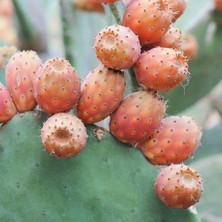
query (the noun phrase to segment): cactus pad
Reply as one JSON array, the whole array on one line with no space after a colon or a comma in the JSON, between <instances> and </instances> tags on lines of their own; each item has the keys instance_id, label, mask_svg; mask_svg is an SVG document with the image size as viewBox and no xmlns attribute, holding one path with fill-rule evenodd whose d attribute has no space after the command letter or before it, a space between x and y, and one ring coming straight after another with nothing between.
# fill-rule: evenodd
<instances>
[{"instance_id":1,"label":"cactus pad","mask_svg":"<svg viewBox=\"0 0 222 222\"><path fill-rule=\"evenodd\" d=\"M157 198L154 191L154 181L157 174L157 168L150 165L140 152L140 151L119 142L108 133L106 133L102 141L98 141L94 134L95 126L88 126L88 134L89 136L87 146L79 155L74 158L68 159L59 159L49 155L48 153L44 151L39 136L41 127L47 116L40 112L27 112L23 114L17 114L6 124L0 128L0 177L1 181L0 186L0 221L9 222L31 221L36 222L42 221L47 222L55 221L96 222L174 222L178 221L183 222L200 222L199 217L188 210L177 210L167 207L160 202Z\"/></svg>"}]
</instances>

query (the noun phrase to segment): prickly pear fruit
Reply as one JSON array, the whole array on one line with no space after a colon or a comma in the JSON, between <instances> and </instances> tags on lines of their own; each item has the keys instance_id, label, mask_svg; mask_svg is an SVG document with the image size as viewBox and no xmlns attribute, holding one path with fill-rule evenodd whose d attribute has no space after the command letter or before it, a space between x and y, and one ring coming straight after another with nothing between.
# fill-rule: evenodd
<instances>
[{"instance_id":1,"label":"prickly pear fruit","mask_svg":"<svg viewBox=\"0 0 222 222\"><path fill-rule=\"evenodd\" d=\"M188 59L191 60L196 58L198 53L198 43L195 37L189 34L187 34L182 37L181 49Z\"/></svg>"},{"instance_id":2,"label":"prickly pear fruit","mask_svg":"<svg viewBox=\"0 0 222 222\"><path fill-rule=\"evenodd\" d=\"M88 75L82 83L80 99L77 108L77 115L83 122L88 124L97 122L103 119L111 114L119 105L123 97L124 92L125 88L125 82L123 72L119 71L115 71L108 68L101 64L94 70L88 74Z\"/></svg>"},{"instance_id":3,"label":"prickly pear fruit","mask_svg":"<svg viewBox=\"0 0 222 222\"><path fill-rule=\"evenodd\" d=\"M41 61L36 52L32 51L23 51L21 52L16 52L11 58L6 66L5 72L6 74L6 82L7 88L11 96L16 107L19 112L23 112L34 109L36 105L36 102L33 95L33 79L35 76L37 71L41 64Z\"/></svg>"},{"instance_id":4,"label":"prickly pear fruit","mask_svg":"<svg viewBox=\"0 0 222 222\"><path fill-rule=\"evenodd\" d=\"M166 1L158 0L149 0L151 1L143 0L138 0L132 2L126 9L123 19L123 25L128 27L135 33L139 36L140 41L142 45L151 44L159 41L169 28L172 20L173 14L172 10L170 9L169 5Z\"/></svg>"},{"instance_id":5,"label":"prickly pear fruit","mask_svg":"<svg viewBox=\"0 0 222 222\"><path fill-rule=\"evenodd\" d=\"M222 0L214 0L215 7L218 11L222 11Z\"/></svg>"},{"instance_id":6,"label":"prickly pear fruit","mask_svg":"<svg viewBox=\"0 0 222 222\"><path fill-rule=\"evenodd\" d=\"M113 135L120 141L125 143L134 144L140 141L143 141L149 138L154 132L159 125L164 115L165 115L166 105L162 98L157 94L153 92L143 91L140 91L130 94L126 97L124 99L116 111L111 115L110 126L110 130Z\"/></svg>"},{"instance_id":7,"label":"prickly pear fruit","mask_svg":"<svg viewBox=\"0 0 222 222\"><path fill-rule=\"evenodd\" d=\"M187 6L187 5L185 0L167 0L168 3L170 7L173 12L173 22L174 22L182 15L185 10Z\"/></svg>"},{"instance_id":8,"label":"prickly pear fruit","mask_svg":"<svg viewBox=\"0 0 222 222\"><path fill-rule=\"evenodd\" d=\"M192 117L186 116L170 116L162 119L161 124L158 128L156 132L146 141L142 143L136 144L141 150L146 158L153 164L162 165L169 165L172 163L176 164L181 162L192 156L198 148L200 144L202 133L196 122Z\"/></svg>"},{"instance_id":9,"label":"prickly pear fruit","mask_svg":"<svg viewBox=\"0 0 222 222\"><path fill-rule=\"evenodd\" d=\"M180 208L185 209L195 204L199 201L203 189L202 184L201 176L195 170L190 167L183 165L171 165L161 170L158 175L155 182L155 187L157 195L163 203L173 208Z\"/></svg>"},{"instance_id":10,"label":"prickly pear fruit","mask_svg":"<svg viewBox=\"0 0 222 222\"><path fill-rule=\"evenodd\" d=\"M13 5L11 0L1 0L0 5L0 17L4 17L8 19L8 20L12 20L13 14Z\"/></svg>"},{"instance_id":11,"label":"prickly pear fruit","mask_svg":"<svg viewBox=\"0 0 222 222\"><path fill-rule=\"evenodd\" d=\"M33 82L34 90L34 95L37 102L42 110L46 112L51 114L68 111L76 104L80 94L80 80L75 70L68 61L60 58L53 58L55 59L50 59L45 62L43 66L39 69Z\"/></svg>"},{"instance_id":12,"label":"prickly pear fruit","mask_svg":"<svg viewBox=\"0 0 222 222\"><path fill-rule=\"evenodd\" d=\"M78 9L91 12L104 12L104 9L101 3L97 2L95 2L92 0L74 0L73 3L74 7L77 9Z\"/></svg>"},{"instance_id":13,"label":"prickly pear fruit","mask_svg":"<svg viewBox=\"0 0 222 222\"><path fill-rule=\"evenodd\" d=\"M143 87L155 90L163 91L167 91L178 86L183 80L185 80L188 75L188 66L187 59L182 52L178 51L168 48L157 47L145 52L143 52L134 67L135 72L137 80Z\"/></svg>"},{"instance_id":14,"label":"prickly pear fruit","mask_svg":"<svg viewBox=\"0 0 222 222\"><path fill-rule=\"evenodd\" d=\"M17 111L13 102L10 96L8 91L2 83L0 81L0 123L2 123L9 120L10 119L15 115Z\"/></svg>"},{"instance_id":15,"label":"prickly pear fruit","mask_svg":"<svg viewBox=\"0 0 222 222\"><path fill-rule=\"evenodd\" d=\"M48 119L44 124L41 130L41 136L42 142L47 152L48 152L54 156L67 158L75 156L86 146L87 136L86 129L82 121L75 116L69 113L58 113L48 118Z\"/></svg>"},{"instance_id":16,"label":"prickly pear fruit","mask_svg":"<svg viewBox=\"0 0 222 222\"><path fill-rule=\"evenodd\" d=\"M141 48L138 37L128 28L120 25L112 25L105 28L100 31L97 36L94 44L94 48L97 56L100 61L106 66L113 69L117 70L126 69L132 66L136 62L140 55L140 48Z\"/></svg>"},{"instance_id":17,"label":"prickly pear fruit","mask_svg":"<svg viewBox=\"0 0 222 222\"><path fill-rule=\"evenodd\" d=\"M182 36L181 32L178 28L172 27L170 27L170 28L161 39L159 42L155 43L155 46L158 46L167 48L171 48L176 50L180 50L181 48L182 40Z\"/></svg>"},{"instance_id":18,"label":"prickly pear fruit","mask_svg":"<svg viewBox=\"0 0 222 222\"><path fill-rule=\"evenodd\" d=\"M91 1L102 3L113 3L117 1L118 0L93 0Z\"/></svg>"}]
</instances>

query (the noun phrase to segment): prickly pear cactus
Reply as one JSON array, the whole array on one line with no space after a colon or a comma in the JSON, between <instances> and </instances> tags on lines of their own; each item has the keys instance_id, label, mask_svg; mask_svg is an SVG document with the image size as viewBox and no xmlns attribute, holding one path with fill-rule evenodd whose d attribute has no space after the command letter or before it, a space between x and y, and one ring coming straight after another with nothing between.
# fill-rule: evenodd
<instances>
[{"instance_id":1,"label":"prickly pear cactus","mask_svg":"<svg viewBox=\"0 0 222 222\"><path fill-rule=\"evenodd\" d=\"M43 149L39 134L40 129L43 123L48 117L45 113L37 111L32 111L21 114L17 114L6 124L1 127L0 132L0 176L1 180L0 187L0 199L1 203L0 210L0 221L9 222L31 221L35 222L40 221L48 222L53 221L74 221L78 222L93 221L102 222L106 221L113 222L194 222L200 221L198 216L189 210L178 210L167 207L156 197L154 189L154 183L157 173L157 168L149 164L140 151L136 149L119 142L106 131L102 140L95 136L96 126L92 125L87 127L89 137L86 148L77 157L69 159L60 159L50 156Z\"/></svg>"}]
</instances>

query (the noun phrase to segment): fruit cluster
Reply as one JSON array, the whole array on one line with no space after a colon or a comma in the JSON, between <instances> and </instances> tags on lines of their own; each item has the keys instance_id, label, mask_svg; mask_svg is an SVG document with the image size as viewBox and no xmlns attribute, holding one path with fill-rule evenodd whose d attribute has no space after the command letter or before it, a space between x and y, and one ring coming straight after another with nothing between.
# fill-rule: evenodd
<instances>
[{"instance_id":1,"label":"fruit cluster","mask_svg":"<svg viewBox=\"0 0 222 222\"><path fill-rule=\"evenodd\" d=\"M155 185L156 191L161 200L169 206L177 208L186 208L198 202L202 189L202 184L199 174L189 167L179 164L194 154L200 143L201 131L194 119L187 116L173 116L165 117L167 106L164 100L156 91L168 91L180 85L188 76L188 59L182 50L180 30L170 26L185 10L185 1L141 0L135 0L128 4L124 13L122 25L112 25L101 30L96 37L94 45L95 52L101 64L88 74L81 84L78 74L68 61L60 58L49 59L43 64L36 53L32 51L24 51L15 53L6 66L6 87L0 84L0 121L5 122L11 119L16 113L35 109L36 105L45 112L51 115L41 128L41 139L46 150L52 155L58 157L72 157L78 154L85 146L87 142L87 134L84 124L93 124L110 116L110 133L120 141L134 146L140 149L149 162L155 165L171 165L161 171L157 178ZM125 83L123 70L133 67L136 78L141 87L139 90L124 97ZM68 112L76 106L76 115ZM95 1L109 3L116 1Z\"/></svg>"}]
</instances>

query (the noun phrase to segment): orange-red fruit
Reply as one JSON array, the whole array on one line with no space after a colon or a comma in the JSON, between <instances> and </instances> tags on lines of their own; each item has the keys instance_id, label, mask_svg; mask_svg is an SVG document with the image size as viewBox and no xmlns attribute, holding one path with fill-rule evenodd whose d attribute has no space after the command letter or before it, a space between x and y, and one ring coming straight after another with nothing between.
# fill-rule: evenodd
<instances>
[{"instance_id":1,"label":"orange-red fruit","mask_svg":"<svg viewBox=\"0 0 222 222\"><path fill-rule=\"evenodd\" d=\"M118 0L93 0L91 1L102 3L113 3L117 1Z\"/></svg>"},{"instance_id":2,"label":"orange-red fruit","mask_svg":"<svg viewBox=\"0 0 222 222\"><path fill-rule=\"evenodd\" d=\"M169 28L172 20L173 14L172 10L171 10L169 5L166 1L158 0L136 0L131 3L126 9L123 19L123 25L128 27L135 33L139 36L140 41L142 45L151 44L158 42L167 31Z\"/></svg>"},{"instance_id":3,"label":"orange-red fruit","mask_svg":"<svg viewBox=\"0 0 222 222\"><path fill-rule=\"evenodd\" d=\"M82 121L75 116L69 113L57 113L49 118L44 124L41 130L41 136L42 142L47 152L54 156L59 157L69 158L75 156L82 151L82 150L86 145L87 140L87 136L86 129Z\"/></svg>"},{"instance_id":4,"label":"orange-red fruit","mask_svg":"<svg viewBox=\"0 0 222 222\"><path fill-rule=\"evenodd\" d=\"M161 121L165 114L166 105L162 98L153 92L143 91L140 91L130 94L126 97L124 99L116 111L111 115L110 126L110 132L120 141L125 143L134 144L140 141L143 141L149 138L154 132L159 125Z\"/></svg>"},{"instance_id":5,"label":"orange-red fruit","mask_svg":"<svg viewBox=\"0 0 222 222\"><path fill-rule=\"evenodd\" d=\"M162 119L161 124L158 128L156 132L146 141L137 145L141 150L146 158L154 165L169 165L173 163L179 163L187 159L193 155L199 146L202 134L202 133L196 122L192 117L186 116L170 116Z\"/></svg>"},{"instance_id":6,"label":"orange-red fruit","mask_svg":"<svg viewBox=\"0 0 222 222\"><path fill-rule=\"evenodd\" d=\"M155 43L155 46L158 46L167 48L171 48L176 50L180 50L181 48L182 40L182 36L181 32L178 28L172 27L170 27L170 28L161 39L159 42Z\"/></svg>"},{"instance_id":7,"label":"orange-red fruit","mask_svg":"<svg viewBox=\"0 0 222 222\"><path fill-rule=\"evenodd\" d=\"M104 9L101 3L97 2L95 2L92 0L74 0L74 2L73 3L75 8L86 11L93 12L104 12Z\"/></svg>"},{"instance_id":8,"label":"orange-red fruit","mask_svg":"<svg viewBox=\"0 0 222 222\"><path fill-rule=\"evenodd\" d=\"M185 0L167 0L168 3L170 7L173 12L173 22L175 22L184 12L187 6L187 5Z\"/></svg>"},{"instance_id":9,"label":"orange-red fruit","mask_svg":"<svg viewBox=\"0 0 222 222\"><path fill-rule=\"evenodd\" d=\"M100 121L111 114L119 105L123 97L124 92L125 88L125 82L123 72L119 71L115 71L108 68L103 65L99 65L97 68L90 72L84 80L82 84L81 91L81 96L77 108L77 115L83 122L87 124L94 123Z\"/></svg>"},{"instance_id":10,"label":"orange-red fruit","mask_svg":"<svg viewBox=\"0 0 222 222\"><path fill-rule=\"evenodd\" d=\"M160 200L169 207L176 208L186 209L195 204L199 201L203 188L201 176L195 170L190 167L183 165L171 165L161 170L158 175L155 182L155 187L156 193Z\"/></svg>"},{"instance_id":11,"label":"orange-red fruit","mask_svg":"<svg viewBox=\"0 0 222 222\"><path fill-rule=\"evenodd\" d=\"M17 111L10 96L8 91L2 83L0 81L0 123L5 122L12 118L16 113Z\"/></svg>"},{"instance_id":12,"label":"orange-red fruit","mask_svg":"<svg viewBox=\"0 0 222 222\"><path fill-rule=\"evenodd\" d=\"M101 30L98 34L95 41L94 46L95 51L98 58L104 65L110 68L117 70L126 69L132 66L136 62L140 55L140 50L141 48L138 37L128 28L120 25L112 25Z\"/></svg>"},{"instance_id":13,"label":"orange-red fruit","mask_svg":"<svg viewBox=\"0 0 222 222\"><path fill-rule=\"evenodd\" d=\"M188 59L191 60L196 58L198 53L198 43L195 37L189 34L187 34L183 36L182 39L181 49Z\"/></svg>"},{"instance_id":14,"label":"orange-red fruit","mask_svg":"<svg viewBox=\"0 0 222 222\"><path fill-rule=\"evenodd\" d=\"M11 96L16 107L19 112L23 112L34 109L36 105L36 102L34 98L33 91L33 80L35 76L37 71L41 65L41 61L36 52L32 51L21 51L23 52L18 52L13 55L6 66L5 72L6 74L5 79L6 77L6 82L7 88Z\"/></svg>"},{"instance_id":15,"label":"orange-red fruit","mask_svg":"<svg viewBox=\"0 0 222 222\"><path fill-rule=\"evenodd\" d=\"M215 6L216 9L220 11L222 11L222 0L214 0Z\"/></svg>"},{"instance_id":16,"label":"orange-red fruit","mask_svg":"<svg viewBox=\"0 0 222 222\"><path fill-rule=\"evenodd\" d=\"M53 58L55 59L50 59L45 62L42 67L40 67L33 82L35 99L42 110L48 113L52 114L71 110L75 104L76 104L80 94L80 80L75 70L68 61L61 58Z\"/></svg>"},{"instance_id":17,"label":"orange-red fruit","mask_svg":"<svg viewBox=\"0 0 222 222\"><path fill-rule=\"evenodd\" d=\"M188 68L187 59L182 52L178 51L168 48L156 47L147 52L143 52L134 67L135 72L137 80L143 87L155 90L163 91L167 91L178 86L188 75Z\"/></svg>"}]
</instances>

